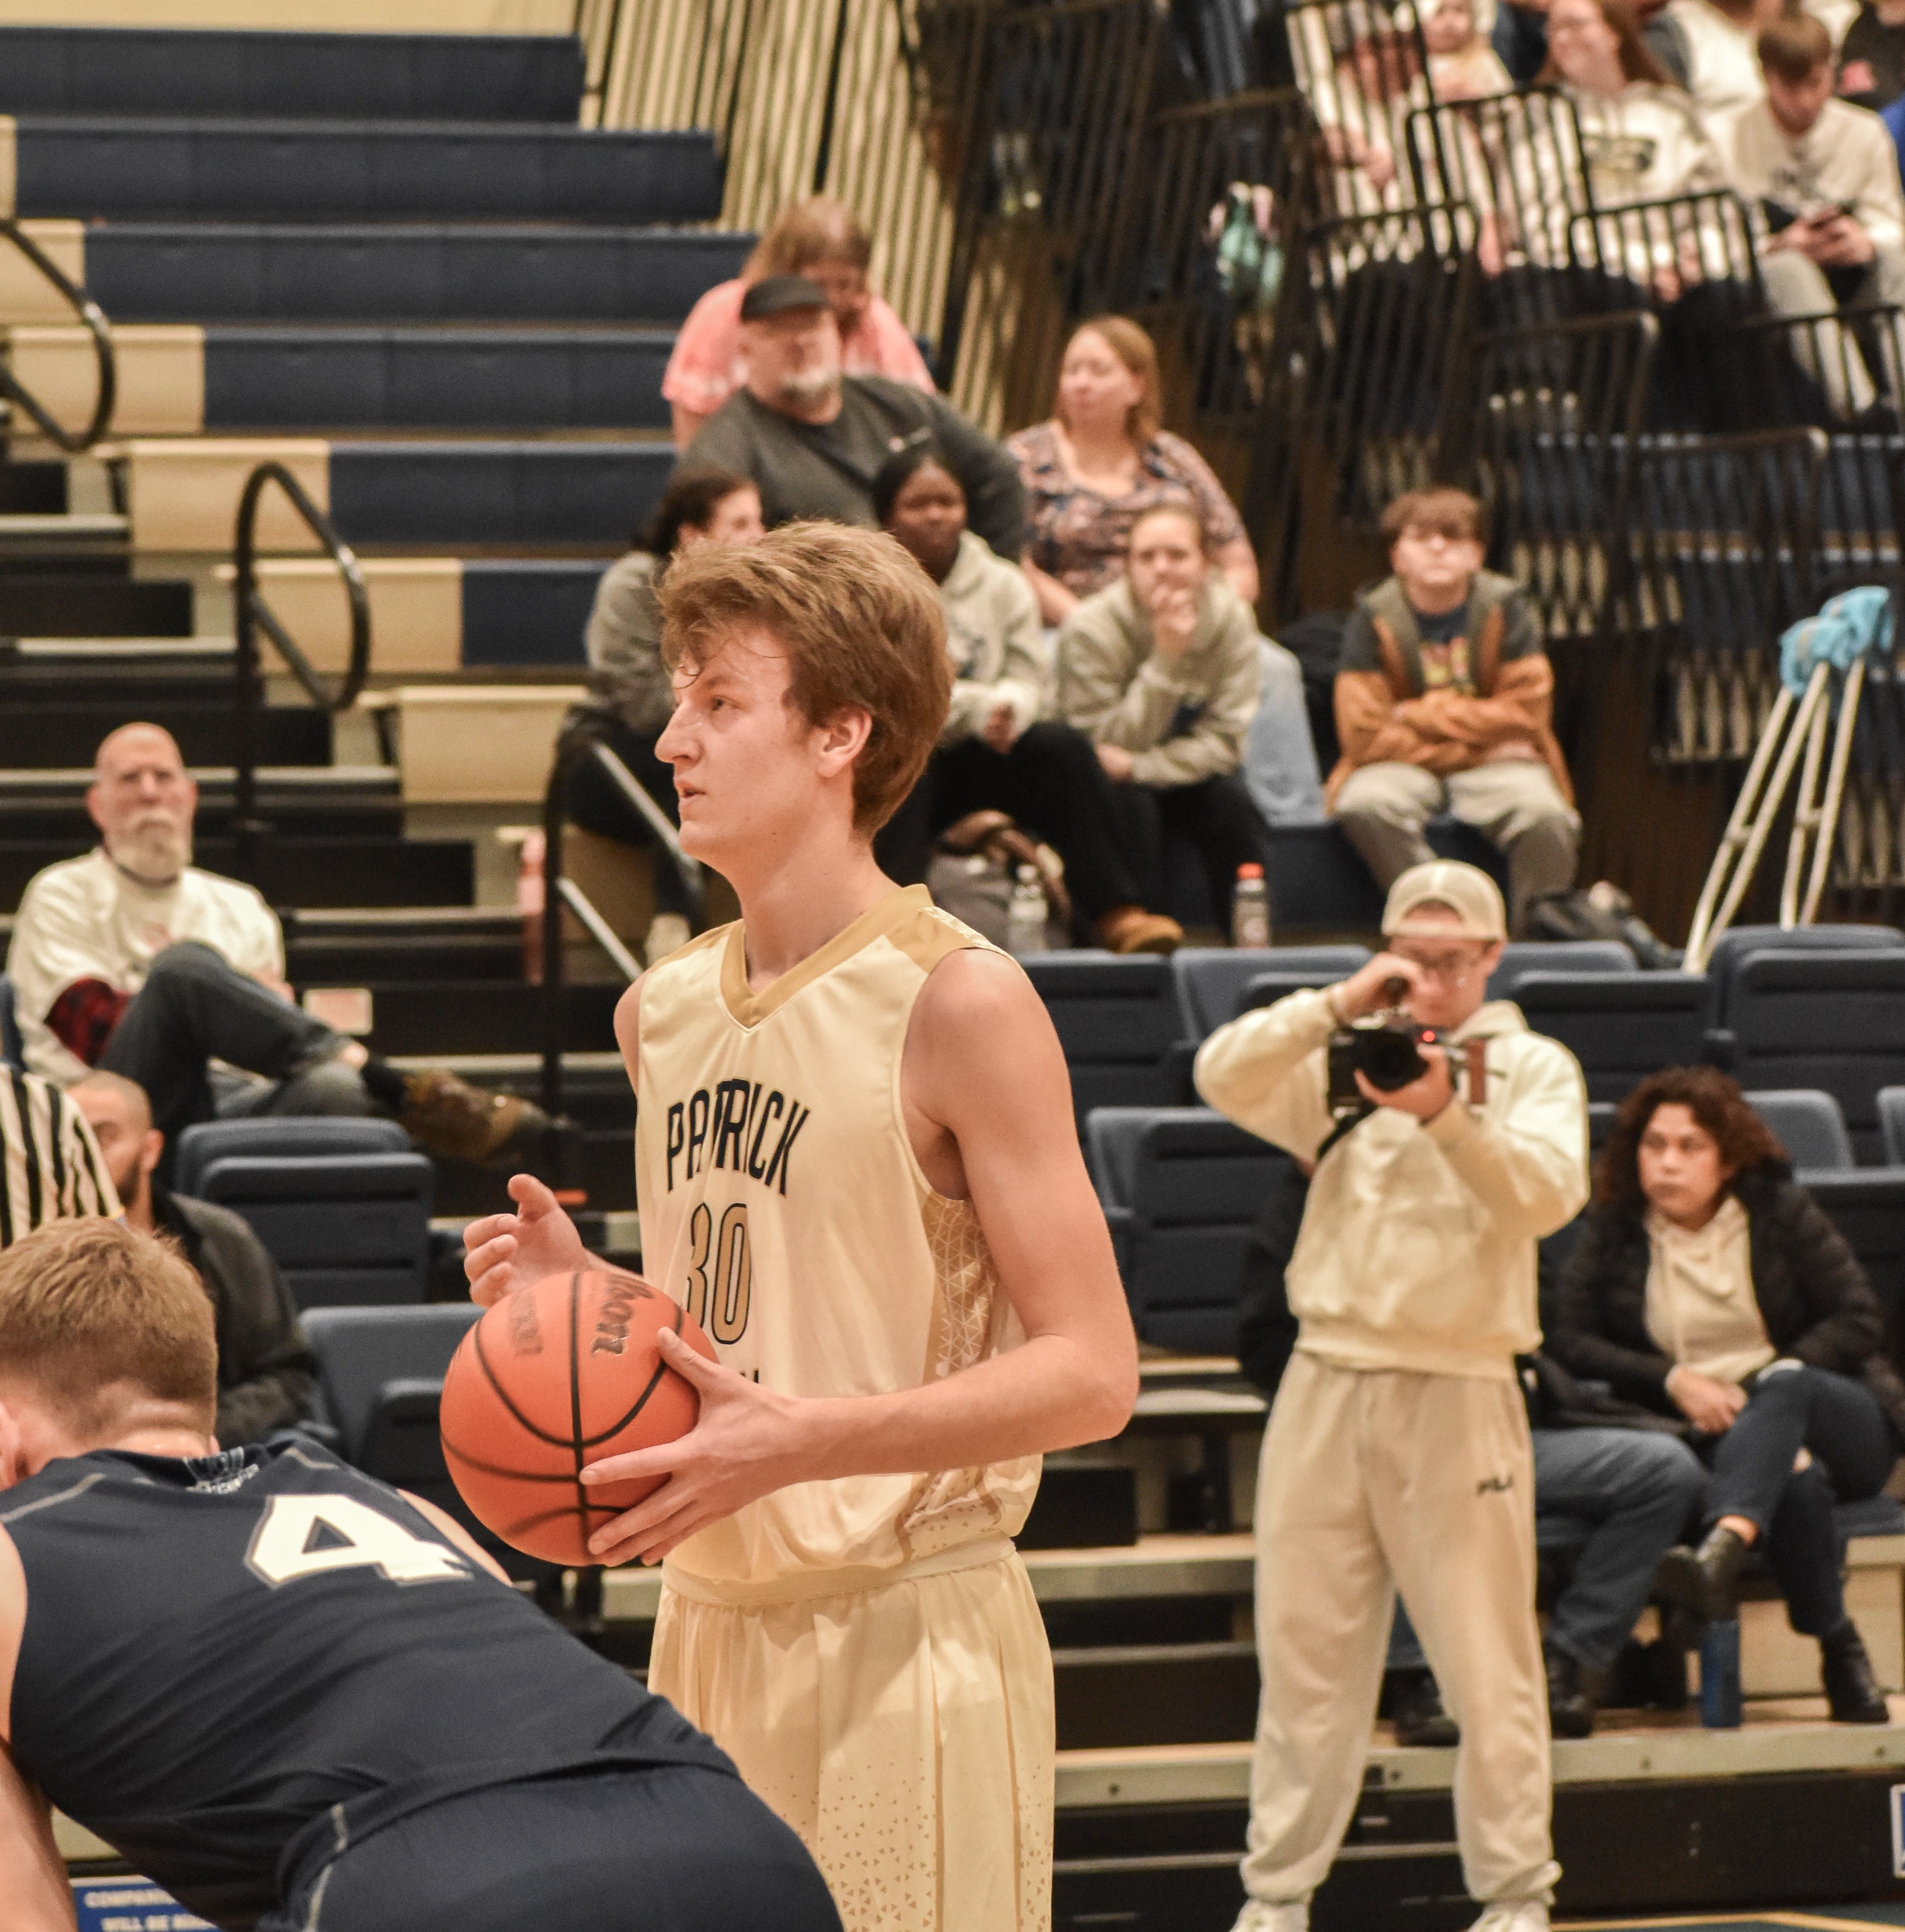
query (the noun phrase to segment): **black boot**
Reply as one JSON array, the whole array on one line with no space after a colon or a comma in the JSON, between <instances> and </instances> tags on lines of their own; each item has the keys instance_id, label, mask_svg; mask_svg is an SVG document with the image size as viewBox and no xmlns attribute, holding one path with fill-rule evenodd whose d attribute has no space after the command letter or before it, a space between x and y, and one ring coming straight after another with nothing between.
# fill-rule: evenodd
<instances>
[{"instance_id":1,"label":"black boot","mask_svg":"<svg viewBox=\"0 0 1905 1932\"><path fill-rule=\"evenodd\" d=\"M1654 1588L1658 1595L1709 1622L1729 1622L1737 1616L1738 1575L1750 1546L1734 1531L1718 1525L1708 1532L1696 1552L1682 1545L1670 1550L1662 1559L1655 1575Z\"/></svg>"},{"instance_id":2,"label":"black boot","mask_svg":"<svg viewBox=\"0 0 1905 1932\"><path fill-rule=\"evenodd\" d=\"M1822 1679L1834 1722L1882 1724L1891 1721L1887 1701L1876 1681L1870 1659L1855 1624L1848 1617L1837 1630L1820 1639Z\"/></svg>"},{"instance_id":3,"label":"black boot","mask_svg":"<svg viewBox=\"0 0 1905 1932\"><path fill-rule=\"evenodd\" d=\"M1396 1699L1393 1724L1397 1744L1407 1746L1450 1748L1460 1743L1460 1728L1448 1712L1432 1673L1425 1669L1414 1674L1415 1680Z\"/></svg>"},{"instance_id":4,"label":"black boot","mask_svg":"<svg viewBox=\"0 0 1905 1932\"><path fill-rule=\"evenodd\" d=\"M1590 1670L1568 1653L1550 1643L1544 1648L1551 1730L1555 1737L1581 1738L1590 1736L1594 1725L1599 1680L1604 1673Z\"/></svg>"}]
</instances>

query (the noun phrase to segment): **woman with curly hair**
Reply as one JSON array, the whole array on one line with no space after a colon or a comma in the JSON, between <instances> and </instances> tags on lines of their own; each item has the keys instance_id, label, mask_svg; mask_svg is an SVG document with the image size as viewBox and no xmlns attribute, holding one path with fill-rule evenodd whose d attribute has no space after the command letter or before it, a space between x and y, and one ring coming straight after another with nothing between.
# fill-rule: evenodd
<instances>
[{"instance_id":1,"label":"woman with curly hair","mask_svg":"<svg viewBox=\"0 0 1905 1932\"><path fill-rule=\"evenodd\" d=\"M1881 1312L1857 1259L1808 1191L1794 1180L1784 1150L1731 1078L1711 1067L1678 1067L1652 1075L1624 1101L1597 1168L1595 1198L1561 1281L1551 1352L1574 1371L1689 1424L1689 1442L1711 1469L1698 1547L1670 1552L1658 1580L1665 1594L1709 1620L1735 1616L1738 1575L1748 1552L1762 1540L1796 1631L1818 1639L1832 1715L1837 1721L1883 1723L1888 1715L1864 1646L1845 1609L1832 1505L1878 1494L1905 1442L1905 1386L1882 1352Z\"/></svg>"}]
</instances>

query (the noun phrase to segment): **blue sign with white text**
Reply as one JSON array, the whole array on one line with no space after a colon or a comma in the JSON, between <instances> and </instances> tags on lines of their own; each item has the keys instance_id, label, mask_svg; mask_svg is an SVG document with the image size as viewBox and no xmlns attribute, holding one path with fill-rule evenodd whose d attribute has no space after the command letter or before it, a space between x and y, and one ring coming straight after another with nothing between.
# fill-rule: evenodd
<instances>
[{"instance_id":1,"label":"blue sign with white text","mask_svg":"<svg viewBox=\"0 0 1905 1932\"><path fill-rule=\"evenodd\" d=\"M79 1932L216 1932L208 1922L184 1909L163 1891L140 1877L71 1880Z\"/></svg>"}]
</instances>

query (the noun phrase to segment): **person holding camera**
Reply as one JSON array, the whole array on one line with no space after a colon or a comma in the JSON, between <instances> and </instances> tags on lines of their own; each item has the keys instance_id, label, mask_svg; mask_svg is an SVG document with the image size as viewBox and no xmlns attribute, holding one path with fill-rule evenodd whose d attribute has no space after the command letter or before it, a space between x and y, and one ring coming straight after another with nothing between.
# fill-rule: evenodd
<instances>
[{"instance_id":1,"label":"person holding camera","mask_svg":"<svg viewBox=\"0 0 1905 1932\"><path fill-rule=\"evenodd\" d=\"M1538 1344L1536 1242L1572 1220L1588 1196L1586 1084L1573 1055L1485 992L1506 937L1505 907L1494 881L1476 867L1442 860L1411 868L1394 883L1383 917L1386 949L1346 982L1245 1014L1210 1037L1196 1060L1196 1087L1209 1105L1316 1168L1286 1281L1299 1334L1267 1428L1257 1497L1256 1612L1263 1680L1240 1932L1305 1932L1310 1895L1328 1872L1360 1790L1396 1594L1400 1586L1462 1736L1454 1795L1466 1883L1484 1906L1475 1932L1545 1932L1557 1867L1551 1853L1549 1712L1535 1598L1532 1474L1528 1424L1513 1359Z\"/></svg>"}]
</instances>

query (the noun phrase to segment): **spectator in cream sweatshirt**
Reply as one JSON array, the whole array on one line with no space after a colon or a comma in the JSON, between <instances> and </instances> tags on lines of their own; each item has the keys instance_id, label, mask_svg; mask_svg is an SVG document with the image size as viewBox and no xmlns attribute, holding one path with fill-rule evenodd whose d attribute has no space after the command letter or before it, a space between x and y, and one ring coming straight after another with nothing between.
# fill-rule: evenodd
<instances>
[{"instance_id":1,"label":"spectator in cream sweatshirt","mask_svg":"<svg viewBox=\"0 0 1905 1932\"><path fill-rule=\"evenodd\" d=\"M1832 97L1835 67L1828 28L1808 13L1784 14L1762 31L1757 44L1767 95L1735 118L1722 141L1731 183L1766 225L1760 248L1762 278L1772 307L1784 316L1813 315L1849 304L1905 302L1905 200L1894 145L1876 113ZM1897 376L1874 344L1856 346L1834 326L1816 344L1802 344L1801 359L1824 388L1835 414L1849 417L1870 407L1876 386L1898 398Z\"/></svg>"}]
</instances>

